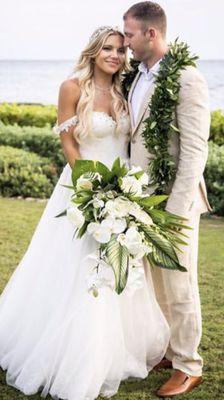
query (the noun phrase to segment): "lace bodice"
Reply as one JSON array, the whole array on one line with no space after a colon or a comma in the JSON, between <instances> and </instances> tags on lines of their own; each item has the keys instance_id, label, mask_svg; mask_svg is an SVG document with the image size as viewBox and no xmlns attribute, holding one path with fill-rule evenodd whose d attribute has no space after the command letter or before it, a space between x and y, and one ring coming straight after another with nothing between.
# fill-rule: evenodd
<instances>
[{"instance_id":1,"label":"lace bodice","mask_svg":"<svg viewBox=\"0 0 224 400\"><path fill-rule=\"evenodd\" d=\"M121 116L119 132L116 132L117 122L105 112L94 111L92 114L92 121L93 131L91 136L82 141L79 147L80 154L85 159L95 159L105 163L110 167L114 160L118 156L124 159L128 159L128 147L130 127L130 117L124 114ZM72 117L54 128L54 132L58 134L68 131L71 126L75 126L78 122L77 116Z\"/></svg>"}]
</instances>

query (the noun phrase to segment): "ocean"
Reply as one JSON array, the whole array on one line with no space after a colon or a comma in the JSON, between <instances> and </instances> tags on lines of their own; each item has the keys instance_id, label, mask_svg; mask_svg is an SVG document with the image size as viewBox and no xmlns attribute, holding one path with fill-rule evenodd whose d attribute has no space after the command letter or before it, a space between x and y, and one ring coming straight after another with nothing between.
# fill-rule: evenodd
<instances>
[{"instance_id":1,"label":"ocean","mask_svg":"<svg viewBox=\"0 0 224 400\"><path fill-rule=\"evenodd\" d=\"M37 60L0 60L0 102L40 103L43 104L57 104L58 92L61 82L72 75L75 62L71 60L51 60L47 61ZM224 110L224 60L206 60L197 62L200 70L204 75L207 81L209 89L211 110L220 109Z\"/></svg>"}]
</instances>

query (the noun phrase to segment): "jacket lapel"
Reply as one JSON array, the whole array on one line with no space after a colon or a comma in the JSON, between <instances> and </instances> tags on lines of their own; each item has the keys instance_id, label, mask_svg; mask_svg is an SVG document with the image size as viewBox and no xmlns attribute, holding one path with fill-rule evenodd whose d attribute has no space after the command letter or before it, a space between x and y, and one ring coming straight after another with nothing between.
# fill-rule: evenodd
<instances>
[{"instance_id":1,"label":"jacket lapel","mask_svg":"<svg viewBox=\"0 0 224 400\"><path fill-rule=\"evenodd\" d=\"M132 133L132 137L135 134L141 122L147 108L149 104L150 100L155 88L155 84L153 83L152 83L143 98L140 109L138 114L137 119L135 124L133 124ZM133 112L132 114L132 119L133 117ZM131 106L130 104L130 108L132 108ZM133 95L133 90L132 93Z\"/></svg>"},{"instance_id":2,"label":"jacket lapel","mask_svg":"<svg viewBox=\"0 0 224 400\"><path fill-rule=\"evenodd\" d=\"M131 86L128 96L128 106L131 123L132 132L134 128L135 123L134 125L134 119L132 109L131 101L133 92L139 78L141 74L142 73L138 72Z\"/></svg>"}]
</instances>

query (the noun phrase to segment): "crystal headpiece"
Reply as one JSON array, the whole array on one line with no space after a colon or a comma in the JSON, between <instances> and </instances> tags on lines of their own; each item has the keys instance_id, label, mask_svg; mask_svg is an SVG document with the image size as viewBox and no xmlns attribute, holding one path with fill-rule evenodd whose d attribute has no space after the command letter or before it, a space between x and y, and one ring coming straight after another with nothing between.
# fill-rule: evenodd
<instances>
[{"instance_id":1,"label":"crystal headpiece","mask_svg":"<svg viewBox=\"0 0 224 400\"><path fill-rule=\"evenodd\" d=\"M120 32L120 29L118 27L106 26L102 26L98 28L94 31L89 40L89 42L91 42L98 38L102 33L107 32L118 32L116 31Z\"/></svg>"}]
</instances>

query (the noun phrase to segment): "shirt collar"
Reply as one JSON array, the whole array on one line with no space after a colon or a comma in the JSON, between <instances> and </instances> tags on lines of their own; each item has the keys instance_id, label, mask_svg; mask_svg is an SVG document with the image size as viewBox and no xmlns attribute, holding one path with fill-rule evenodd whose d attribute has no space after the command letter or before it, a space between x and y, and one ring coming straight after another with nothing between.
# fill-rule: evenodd
<instances>
[{"instance_id":1,"label":"shirt collar","mask_svg":"<svg viewBox=\"0 0 224 400\"><path fill-rule=\"evenodd\" d=\"M142 62L140 63L138 68L141 73L143 73L146 79L149 80L155 75L157 74L159 69L160 63L162 59L162 58L156 62L150 69L147 69L146 65Z\"/></svg>"}]
</instances>

